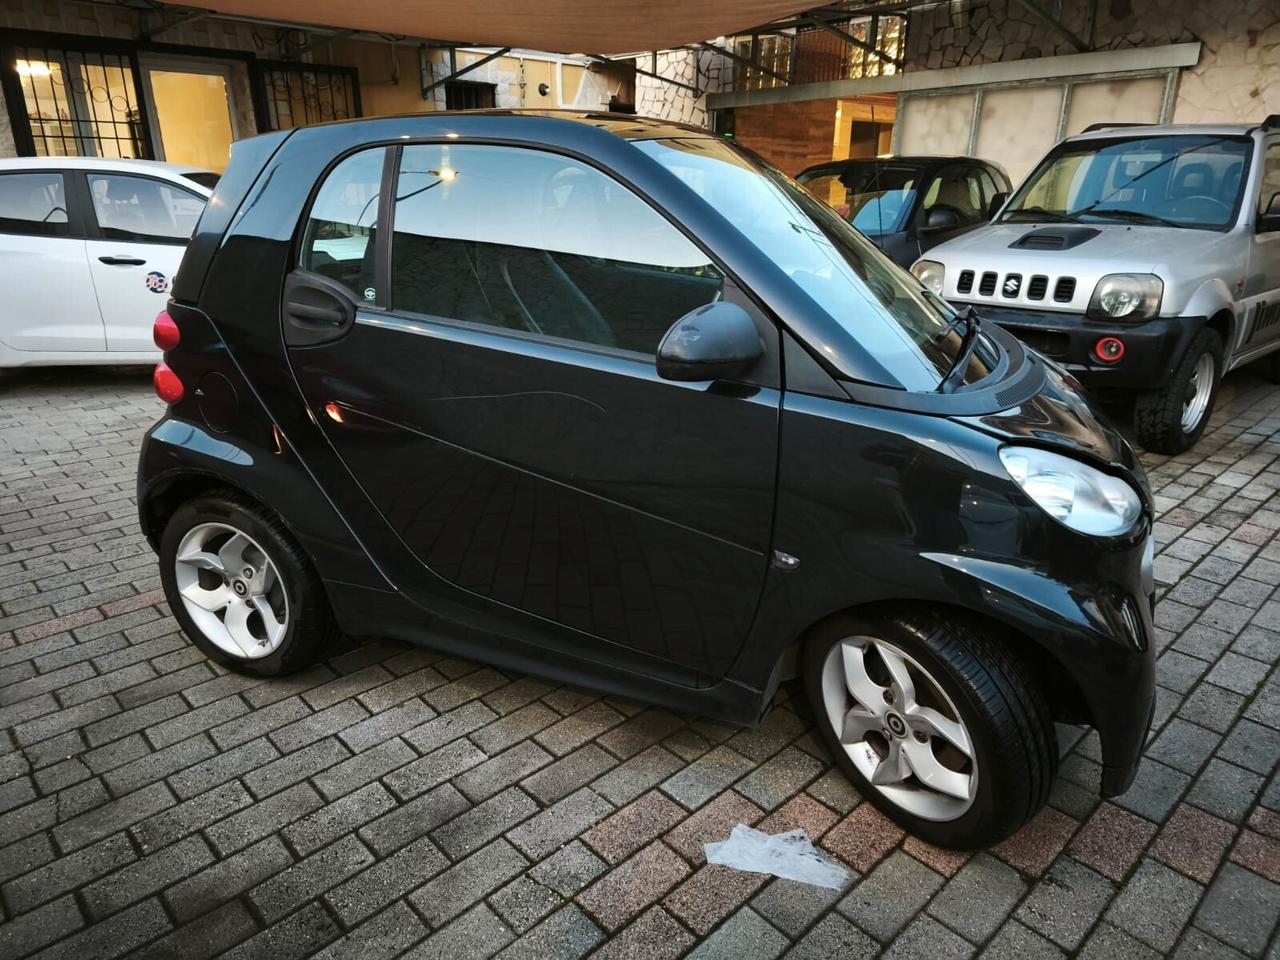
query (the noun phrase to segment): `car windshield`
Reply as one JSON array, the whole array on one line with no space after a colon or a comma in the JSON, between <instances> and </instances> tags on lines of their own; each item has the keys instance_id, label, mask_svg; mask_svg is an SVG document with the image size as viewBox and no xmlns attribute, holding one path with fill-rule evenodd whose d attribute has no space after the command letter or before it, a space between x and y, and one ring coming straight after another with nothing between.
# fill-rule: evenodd
<instances>
[{"instance_id":1,"label":"car windshield","mask_svg":"<svg viewBox=\"0 0 1280 960\"><path fill-rule=\"evenodd\" d=\"M1000 218L1002 222L1118 222L1219 230L1230 226L1237 212L1251 145L1249 137L1189 134L1183 135L1121 137L1066 142L1057 147L1021 187Z\"/></svg>"},{"instance_id":2,"label":"car windshield","mask_svg":"<svg viewBox=\"0 0 1280 960\"><path fill-rule=\"evenodd\" d=\"M945 302L925 290L910 274L892 262L838 214L784 174L724 141L704 138L637 141L634 145L664 166L722 214L827 313L853 335L902 387L911 391L936 391L962 352L964 326ZM970 383L987 376L996 352L986 343L982 349L972 353L962 381Z\"/></svg>"},{"instance_id":3,"label":"car windshield","mask_svg":"<svg viewBox=\"0 0 1280 960\"><path fill-rule=\"evenodd\" d=\"M897 164L889 164L871 160L809 170L799 176L798 181L816 197L829 205L864 234L877 236L901 232L915 203L920 176L919 168Z\"/></svg>"}]
</instances>

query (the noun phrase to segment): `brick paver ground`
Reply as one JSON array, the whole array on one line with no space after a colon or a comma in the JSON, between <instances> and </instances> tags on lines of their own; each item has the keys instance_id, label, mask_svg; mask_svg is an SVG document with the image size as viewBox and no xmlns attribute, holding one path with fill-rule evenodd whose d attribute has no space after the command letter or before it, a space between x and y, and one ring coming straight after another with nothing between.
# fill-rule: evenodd
<instances>
[{"instance_id":1,"label":"brick paver ground","mask_svg":"<svg viewBox=\"0 0 1280 960\"><path fill-rule=\"evenodd\" d=\"M849 788L817 744L796 689L786 688L765 724L747 732L391 643L347 647L310 671L276 683L248 680L211 665L181 637L160 596L154 558L137 531L133 502L136 441L160 410L144 373L62 370L8 375L0 391L0 957L293 957L610 957L927 957L1276 957L1280 891L1280 591L1280 390L1246 371L1229 378L1211 430L1192 454L1148 461L1159 504L1159 698L1149 754L1135 788L1111 803L1097 800L1097 738L1063 727L1063 771L1047 810L1015 838L986 853L960 857L906 837ZM851 869L851 886L837 893L706 865L701 847L742 821L775 832L799 826Z\"/></svg>"}]
</instances>

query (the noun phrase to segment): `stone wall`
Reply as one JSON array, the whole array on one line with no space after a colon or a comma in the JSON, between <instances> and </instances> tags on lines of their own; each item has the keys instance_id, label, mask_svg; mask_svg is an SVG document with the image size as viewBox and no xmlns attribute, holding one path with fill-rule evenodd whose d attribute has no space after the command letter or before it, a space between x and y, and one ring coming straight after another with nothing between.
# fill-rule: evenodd
<instances>
[{"instance_id":1,"label":"stone wall","mask_svg":"<svg viewBox=\"0 0 1280 960\"><path fill-rule=\"evenodd\" d=\"M1177 122L1202 122L1259 120L1271 113L1280 113L1280 4L1274 0L1100 0L1093 35L1094 49L1113 50L1199 40L1204 44L1200 64L1183 72L1174 114ZM957 0L913 12L907 30L906 70L915 71L1077 53L1064 34L1037 20L1014 0ZM1088 40L1087 4L1063 0L1061 22L1078 37Z\"/></svg>"},{"instance_id":2,"label":"stone wall","mask_svg":"<svg viewBox=\"0 0 1280 960\"><path fill-rule=\"evenodd\" d=\"M636 111L639 115L704 126L708 123L704 94L727 89L732 83L732 63L725 58L711 51L682 50L660 52L657 56L657 73L689 85L695 85L703 92L696 96L689 90L640 74L636 74ZM648 70L648 57L637 59L637 65Z\"/></svg>"}]
</instances>

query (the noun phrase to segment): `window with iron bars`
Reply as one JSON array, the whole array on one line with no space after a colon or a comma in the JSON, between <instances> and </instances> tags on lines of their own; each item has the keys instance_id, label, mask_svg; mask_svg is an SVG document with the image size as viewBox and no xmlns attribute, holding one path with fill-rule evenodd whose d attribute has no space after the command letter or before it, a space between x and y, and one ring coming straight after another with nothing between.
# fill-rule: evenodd
<instances>
[{"instance_id":1,"label":"window with iron bars","mask_svg":"<svg viewBox=\"0 0 1280 960\"><path fill-rule=\"evenodd\" d=\"M136 87L136 64L131 56L121 53L51 48L43 46L15 45L4 48L3 69L14 96L10 107L20 152L40 156L82 156L116 158L150 158L143 108Z\"/></svg>"},{"instance_id":2,"label":"window with iron bars","mask_svg":"<svg viewBox=\"0 0 1280 960\"><path fill-rule=\"evenodd\" d=\"M734 88L738 90L763 89L798 84L891 75L898 72L905 47L906 19L898 16L880 15L860 18L833 24L839 29L859 41L862 45L851 43L831 32L812 26L799 26L794 31L733 37L728 48L740 57L757 63L759 68L736 63ZM794 56L794 76L791 70Z\"/></svg>"},{"instance_id":3,"label":"window with iron bars","mask_svg":"<svg viewBox=\"0 0 1280 960\"><path fill-rule=\"evenodd\" d=\"M362 116L357 72L354 68L278 62L258 62L255 66L260 72L265 110L259 110L260 122L265 118L265 130L279 130Z\"/></svg>"}]
</instances>

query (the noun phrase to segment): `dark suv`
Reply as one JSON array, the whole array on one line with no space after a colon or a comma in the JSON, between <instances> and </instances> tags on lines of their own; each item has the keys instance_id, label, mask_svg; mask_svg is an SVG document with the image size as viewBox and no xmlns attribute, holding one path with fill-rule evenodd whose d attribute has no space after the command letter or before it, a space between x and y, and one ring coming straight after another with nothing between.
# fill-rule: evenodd
<instances>
[{"instance_id":1,"label":"dark suv","mask_svg":"<svg viewBox=\"0 0 1280 960\"><path fill-rule=\"evenodd\" d=\"M1054 719L1092 724L1101 735L1103 794L1121 793L1133 780L1153 705L1151 498L1129 445L1092 411L1068 376L971 312L956 313L795 183L724 141L692 128L606 115L491 112L374 119L275 133L239 144L192 241L155 336L166 352L155 385L170 407L142 444L138 497L142 527L158 553L166 595L186 634L213 660L265 677L307 665L329 632L398 638L747 725L767 712L779 682L798 668L835 761L880 808L931 843L972 848L1005 838L1043 805L1057 766Z\"/></svg>"},{"instance_id":2,"label":"dark suv","mask_svg":"<svg viewBox=\"0 0 1280 960\"><path fill-rule=\"evenodd\" d=\"M1008 198L1011 186L1007 175L995 164L969 157L934 156L851 159L825 163L806 168L796 179L812 193L828 204L879 247L893 261L906 269L933 247L985 225Z\"/></svg>"}]
</instances>

